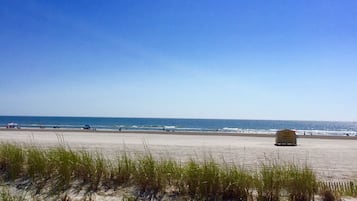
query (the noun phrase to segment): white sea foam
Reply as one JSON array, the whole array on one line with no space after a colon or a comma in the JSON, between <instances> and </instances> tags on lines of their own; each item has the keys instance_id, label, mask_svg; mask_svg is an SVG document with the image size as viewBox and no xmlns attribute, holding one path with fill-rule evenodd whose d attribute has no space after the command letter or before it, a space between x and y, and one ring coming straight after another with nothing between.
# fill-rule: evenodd
<instances>
[{"instance_id":1,"label":"white sea foam","mask_svg":"<svg viewBox=\"0 0 357 201\"><path fill-rule=\"evenodd\" d=\"M238 132L242 130L239 128L223 127L225 128L221 129L221 131L226 132Z\"/></svg>"},{"instance_id":2,"label":"white sea foam","mask_svg":"<svg viewBox=\"0 0 357 201\"><path fill-rule=\"evenodd\" d=\"M355 136L357 135L357 131L343 131L325 130L297 130L297 134L300 135L318 135L335 136L344 136L348 135L351 136Z\"/></svg>"}]
</instances>

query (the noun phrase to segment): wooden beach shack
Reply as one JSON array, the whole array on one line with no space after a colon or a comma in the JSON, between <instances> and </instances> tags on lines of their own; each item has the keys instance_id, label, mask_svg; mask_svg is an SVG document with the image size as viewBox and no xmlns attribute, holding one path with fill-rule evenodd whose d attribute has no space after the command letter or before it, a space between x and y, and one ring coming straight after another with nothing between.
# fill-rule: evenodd
<instances>
[{"instance_id":1,"label":"wooden beach shack","mask_svg":"<svg viewBox=\"0 0 357 201\"><path fill-rule=\"evenodd\" d=\"M277 131L276 135L276 139L275 144L277 146L296 146L297 144L297 139L296 132L292 130L288 129L284 129L284 130Z\"/></svg>"}]
</instances>

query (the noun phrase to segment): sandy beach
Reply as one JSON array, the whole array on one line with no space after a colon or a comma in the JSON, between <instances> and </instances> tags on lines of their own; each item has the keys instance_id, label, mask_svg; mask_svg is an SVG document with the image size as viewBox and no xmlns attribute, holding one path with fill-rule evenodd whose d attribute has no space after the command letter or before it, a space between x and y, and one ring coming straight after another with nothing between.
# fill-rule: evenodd
<instances>
[{"instance_id":1,"label":"sandy beach","mask_svg":"<svg viewBox=\"0 0 357 201\"><path fill-rule=\"evenodd\" d=\"M356 180L357 176L357 141L353 138L319 137L302 137L298 138L298 146L294 147L274 147L275 137L270 135L265 136L259 135L242 135L236 136L232 134L222 136L218 134L206 134L178 133L172 132L168 133L122 132L93 132L42 130L0 130L0 142L4 143L7 142L30 145L37 145L45 148L56 146L63 144L67 145L73 149L81 149L100 152L110 159L115 157L120 151L124 151L134 154L139 154L147 151L147 149L156 157L169 157L184 162L192 158L199 160L203 160L212 157L220 162L235 163L253 169L257 167L262 163L274 160L281 163L288 162L292 162L300 164L306 164L312 167L321 180L345 181Z\"/></svg>"}]
</instances>

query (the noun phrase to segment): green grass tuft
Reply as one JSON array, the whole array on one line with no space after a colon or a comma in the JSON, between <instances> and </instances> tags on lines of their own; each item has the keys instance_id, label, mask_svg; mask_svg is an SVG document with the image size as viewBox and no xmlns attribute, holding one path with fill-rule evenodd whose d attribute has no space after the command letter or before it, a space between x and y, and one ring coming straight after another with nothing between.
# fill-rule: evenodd
<instances>
[{"instance_id":1,"label":"green grass tuft","mask_svg":"<svg viewBox=\"0 0 357 201\"><path fill-rule=\"evenodd\" d=\"M11 180L15 179L19 177L23 171L25 164L25 155L23 150L20 145L8 144L1 144L0 147L0 172L5 175L5 179L11 179Z\"/></svg>"},{"instance_id":2,"label":"green grass tuft","mask_svg":"<svg viewBox=\"0 0 357 201\"><path fill-rule=\"evenodd\" d=\"M123 155L118 157L116 161L111 165L111 172L110 170L111 179L113 183L115 186L119 186L124 184L128 184L131 181L132 177L136 170L136 167L134 161L126 154L128 153L124 153Z\"/></svg>"},{"instance_id":3,"label":"green grass tuft","mask_svg":"<svg viewBox=\"0 0 357 201\"><path fill-rule=\"evenodd\" d=\"M52 167L50 167L49 163L49 159L46 151L40 149L35 147L31 147L33 148L28 149L26 153L27 155L27 173L33 181L38 180L45 180L50 178L52 171Z\"/></svg>"},{"instance_id":4,"label":"green grass tuft","mask_svg":"<svg viewBox=\"0 0 357 201\"><path fill-rule=\"evenodd\" d=\"M160 163L154 159L152 155L150 153L140 157L138 160L134 174L134 179L135 183L139 188L141 192L157 194L159 192L163 190L166 185L165 181L164 174L162 174L162 170L160 167Z\"/></svg>"},{"instance_id":5,"label":"green grass tuft","mask_svg":"<svg viewBox=\"0 0 357 201\"><path fill-rule=\"evenodd\" d=\"M315 193L317 193L317 185L318 183L315 175L312 170L306 166L304 167L299 167L295 165L289 165L286 173L286 178L285 178L287 190L290 196L290 200L295 201L305 201L312 200Z\"/></svg>"},{"instance_id":6,"label":"green grass tuft","mask_svg":"<svg viewBox=\"0 0 357 201\"><path fill-rule=\"evenodd\" d=\"M72 181L75 170L78 169L80 162L79 164L80 157L79 153L74 152L71 150L64 147L56 147L58 148L51 149L48 153L49 161L49 165L53 168L52 172L53 171L51 175L55 178L56 182L56 189L60 190L64 190L70 187L70 182Z\"/></svg>"},{"instance_id":7,"label":"green grass tuft","mask_svg":"<svg viewBox=\"0 0 357 201\"><path fill-rule=\"evenodd\" d=\"M0 192L0 201L23 201L27 200L25 198L25 196L12 195L9 191L8 189L2 189Z\"/></svg>"},{"instance_id":8,"label":"green grass tuft","mask_svg":"<svg viewBox=\"0 0 357 201\"><path fill-rule=\"evenodd\" d=\"M235 199L244 201L248 199L251 195L251 190L253 189L254 185L253 176L247 171L243 169L239 168L235 166L230 166L226 165L225 170L224 168L221 172L222 187L221 192L223 201L224 200L233 200Z\"/></svg>"}]
</instances>

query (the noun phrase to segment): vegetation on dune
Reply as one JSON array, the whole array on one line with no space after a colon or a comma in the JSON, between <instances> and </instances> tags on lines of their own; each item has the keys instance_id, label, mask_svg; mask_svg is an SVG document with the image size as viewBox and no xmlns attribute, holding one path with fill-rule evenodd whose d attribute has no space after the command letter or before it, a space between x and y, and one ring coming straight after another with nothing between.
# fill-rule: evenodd
<instances>
[{"instance_id":1,"label":"vegetation on dune","mask_svg":"<svg viewBox=\"0 0 357 201\"><path fill-rule=\"evenodd\" d=\"M95 153L83 151L73 151L69 147L61 146L49 149L42 149L37 147L8 144L0 144L0 169L1 179L5 181L13 181L20 178L28 178L36 188L41 188L46 185L59 192L76 185L85 186L90 191L95 191L102 187L115 189L120 186L135 186L138 191L138 196L153 197L165 194L172 194L196 200L251 200L255 199L259 201L276 201L284 197L292 201L304 201L313 200L314 195L319 194L328 197L335 194L336 190L323 183L317 181L316 176L310 167L291 164L280 164L276 162L262 164L258 170L252 171L230 164L219 164L211 158L199 163L193 159L186 163L181 163L171 159L156 159L148 152L144 155L131 156L126 153L119 153L116 160L109 160L99 153ZM346 190L340 189L338 194L356 196L357 188L352 183ZM7 194L3 192L2 197Z\"/></svg>"},{"instance_id":2,"label":"vegetation on dune","mask_svg":"<svg viewBox=\"0 0 357 201\"><path fill-rule=\"evenodd\" d=\"M22 147L10 144L4 144L0 146L0 170L4 175L5 179L11 179L11 180L15 179L19 177L22 172L23 174L25 163L25 156L24 151Z\"/></svg>"},{"instance_id":3,"label":"vegetation on dune","mask_svg":"<svg viewBox=\"0 0 357 201\"><path fill-rule=\"evenodd\" d=\"M0 201L24 201L26 200L24 196L13 195L10 193L8 189L2 189L0 192Z\"/></svg>"}]
</instances>

